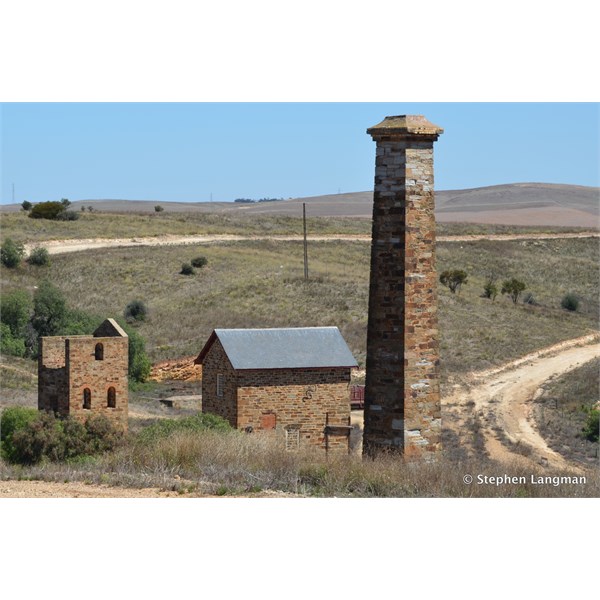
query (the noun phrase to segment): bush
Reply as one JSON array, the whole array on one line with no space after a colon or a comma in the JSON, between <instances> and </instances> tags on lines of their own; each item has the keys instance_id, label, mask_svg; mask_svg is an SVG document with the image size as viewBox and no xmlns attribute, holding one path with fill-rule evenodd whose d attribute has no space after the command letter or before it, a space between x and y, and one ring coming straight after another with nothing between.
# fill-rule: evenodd
<instances>
[{"instance_id":1,"label":"bush","mask_svg":"<svg viewBox=\"0 0 600 600\"><path fill-rule=\"evenodd\" d=\"M191 264L193 267L200 268L204 267L206 265L208 261L206 257L202 256L199 256L192 259Z\"/></svg>"},{"instance_id":2,"label":"bush","mask_svg":"<svg viewBox=\"0 0 600 600\"><path fill-rule=\"evenodd\" d=\"M38 336L46 336L59 335L66 322L67 312L67 308L66 301L61 291L48 281L42 281L39 286L34 295L34 313L32 319L32 325Z\"/></svg>"},{"instance_id":3,"label":"bush","mask_svg":"<svg viewBox=\"0 0 600 600\"><path fill-rule=\"evenodd\" d=\"M29 264L37 266L50 266L50 258L49 253L47 249L42 247L37 247L32 250L27 260Z\"/></svg>"},{"instance_id":4,"label":"bush","mask_svg":"<svg viewBox=\"0 0 600 600\"><path fill-rule=\"evenodd\" d=\"M523 298L523 303L526 304L533 305L537 305L537 303L534 296L531 292L526 293Z\"/></svg>"},{"instance_id":5,"label":"bush","mask_svg":"<svg viewBox=\"0 0 600 600\"><path fill-rule=\"evenodd\" d=\"M144 383L150 374L151 368L151 363L145 351L145 341L143 337L129 326L120 320L118 320L119 325L123 328L129 337L128 352L128 362L129 360L128 375L131 381Z\"/></svg>"},{"instance_id":6,"label":"bush","mask_svg":"<svg viewBox=\"0 0 600 600\"><path fill-rule=\"evenodd\" d=\"M525 283L513 277L512 279L504 281L502 285L501 291L501 295L508 294L512 300L514 304L516 304L521 294L526 288Z\"/></svg>"},{"instance_id":7,"label":"bush","mask_svg":"<svg viewBox=\"0 0 600 600\"><path fill-rule=\"evenodd\" d=\"M0 248L0 261L8 268L14 268L19 265L25 254L25 252L23 244L15 242L10 238L6 238Z\"/></svg>"},{"instance_id":8,"label":"bush","mask_svg":"<svg viewBox=\"0 0 600 600\"><path fill-rule=\"evenodd\" d=\"M145 304L142 300L134 300L127 304L124 312L124 316L127 322L130 323L137 321L144 321L146 318L148 310Z\"/></svg>"},{"instance_id":9,"label":"bush","mask_svg":"<svg viewBox=\"0 0 600 600\"><path fill-rule=\"evenodd\" d=\"M498 292L498 288L497 287L493 282L488 281L484 286L484 292L483 297L486 298L490 299L494 301L496 297Z\"/></svg>"},{"instance_id":10,"label":"bush","mask_svg":"<svg viewBox=\"0 0 600 600\"><path fill-rule=\"evenodd\" d=\"M224 419L216 415L205 413L200 413L194 416L178 419L162 419L150 426L143 429L138 435L137 439L140 443L147 444L151 444L159 440L167 437L175 433L185 431L195 432L204 431L210 429L218 431L228 431L232 430L230 424Z\"/></svg>"},{"instance_id":11,"label":"bush","mask_svg":"<svg viewBox=\"0 0 600 600\"><path fill-rule=\"evenodd\" d=\"M56 220L61 213L66 211L66 208L62 202L50 201L36 204L30 211L28 217L36 219L43 219Z\"/></svg>"},{"instance_id":12,"label":"bush","mask_svg":"<svg viewBox=\"0 0 600 600\"><path fill-rule=\"evenodd\" d=\"M561 303L561 308L574 312L578 310L579 306L579 299L575 294L569 293L562 298Z\"/></svg>"},{"instance_id":13,"label":"bush","mask_svg":"<svg viewBox=\"0 0 600 600\"><path fill-rule=\"evenodd\" d=\"M156 213L158 213L164 211L164 208L160 205L155 205L154 209Z\"/></svg>"},{"instance_id":14,"label":"bush","mask_svg":"<svg viewBox=\"0 0 600 600\"><path fill-rule=\"evenodd\" d=\"M16 407L5 408L0 419L0 442L1 454L3 458L11 462L15 462L16 452L13 443L13 437L14 433L21 430L30 422L34 420L38 417L38 411L32 408Z\"/></svg>"},{"instance_id":15,"label":"bush","mask_svg":"<svg viewBox=\"0 0 600 600\"><path fill-rule=\"evenodd\" d=\"M31 202L24 200L21 205L23 210L25 211L29 211L32 209L33 205Z\"/></svg>"},{"instance_id":16,"label":"bush","mask_svg":"<svg viewBox=\"0 0 600 600\"><path fill-rule=\"evenodd\" d=\"M15 337L8 326L4 323L0 323L0 354L15 356L20 357L24 357L26 353L26 347L24 338Z\"/></svg>"},{"instance_id":17,"label":"bush","mask_svg":"<svg viewBox=\"0 0 600 600\"><path fill-rule=\"evenodd\" d=\"M5 457L11 462L22 464L35 464L44 459L55 461L62 461L81 456L90 455L114 449L120 442L123 436L104 415L95 415L89 418L84 424L70 417L63 419L57 418L53 413L37 411L33 411L34 415L26 415L26 419L21 418L20 422L12 428L10 439L11 453Z\"/></svg>"},{"instance_id":18,"label":"bush","mask_svg":"<svg viewBox=\"0 0 600 600\"><path fill-rule=\"evenodd\" d=\"M183 263L181 269L180 274L188 275L192 275L196 272L190 263Z\"/></svg>"},{"instance_id":19,"label":"bush","mask_svg":"<svg viewBox=\"0 0 600 600\"><path fill-rule=\"evenodd\" d=\"M79 219L81 214L74 211L69 211L65 210L57 215L56 220L67 221L75 221Z\"/></svg>"},{"instance_id":20,"label":"bush","mask_svg":"<svg viewBox=\"0 0 600 600\"><path fill-rule=\"evenodd\" d=\"M460 290L461 285L467 283L467 274L464 270L455 269L453 270L447 270L441 273L440 278L440 282L445 286L449 288L452 293Z\"/></svg>"},{"instance_id":21,"label":"bush","mask_svg":"<svg viewBox=\"0 0 600 600\"><path fill-rule=\"evenodd\" d=\"M600 427L600 411L597 409L590 409L588 412L588 416L585 424L582 430L583 437L589 441L597 443L599 441Z\"/></svg>"},{"instance_id":22,"label":"bush","mask_svg":"<svg viewBox=\"0 0 600 600\"><path fill-rule=\"evenodd\" d=\"M32 308L32 303L30 295L26 292L21 290L14 290L0 296L0 321L4 324L8 326L13 337L20 338L24 337Z\"/></svg>"}]
</instances>

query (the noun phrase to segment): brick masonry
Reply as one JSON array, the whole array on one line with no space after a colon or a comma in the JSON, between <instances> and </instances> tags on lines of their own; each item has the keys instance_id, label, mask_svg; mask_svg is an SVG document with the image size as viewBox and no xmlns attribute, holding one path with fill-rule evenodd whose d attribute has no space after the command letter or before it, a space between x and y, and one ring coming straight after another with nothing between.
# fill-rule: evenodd
<instances>
[{"instance_id":1,"label":"brick masonry","mask_svg":"<svg viewBox=\"0 0 600 600\"><path fill-rule=\"evenodd\" d=\"M433 459L441 449L441 414L439 384L439 346L438 342L433 169L433 144L443 130L429 122L422 116L387 117L382 123L368 130L377 144L375 174L365 392L365 418L363 448L365 454L372 455L383 449L400 450L407 459Z\"/></svg>"},{"instance_id":2,"label":"brick masonry","mask_svg":"<svg viewBox=\"0 0 600 600\"><path fill-rule=\"evenodd\" d=\"M347 453L349 437L344 430L325 434L326 425L334 426L339 425L346 426L350 425L350 405L349 398L350 368L286 369L270 369L234 370L220 342L217 338L203 360L202 401L203 411L223 416L234 427L244 430L251 428L253 433L268 433L287 441L288 447L293 448L296 438L300 445L310 446L333 452ZM221 375L222 396L217 396L217 375Z\"/></svg>"},{"instance_id":3,"label":"brick masonry","mask_svg":"<svg viewBox=\"0 0 600 600\"><path fill-rule=\"evenodd\" d=\"M124 431L128 428L128 337L111 328L111 319L103 323L93 336L57 336L40 338L40 351L38 361L38 409L52 411L63 416L71 416L83 422L91 415L103 414ZM89 397L89 408L84 408L84 395Z\"/></svg>"}]
</instances>

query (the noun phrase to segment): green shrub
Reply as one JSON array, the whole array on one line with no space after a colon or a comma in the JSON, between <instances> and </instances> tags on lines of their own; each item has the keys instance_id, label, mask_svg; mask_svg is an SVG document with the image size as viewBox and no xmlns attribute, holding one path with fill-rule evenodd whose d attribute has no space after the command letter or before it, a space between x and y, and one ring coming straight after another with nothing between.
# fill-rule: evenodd
<instances>
[{"instance_id":1,"label":"green shrub","mask_svg":"<svg viewBox=\"0 0 600 600\"><path fill-rule=\"evenodd\" d=\"M145 303L141 300L134 300L127 304L124 313L124 315L127 322L130 323L137 321L145 321L148 311Z\"/></svg>"},{"instance_id":2,"label":"green shrub","mask_svg":"<svg viewBox=\"0 0 600 600\"><path fill-rule=\"evenodd\" d=\"M496 297L498 292L498 288L497 287L493 282L489 281L484 285L484 292L483 297L486 298L490 299L494 301Z\"/></svg>"},{"instance_id":3,"label":"green shrub","mask_svg":"<svg viewBox=\"0 0 600 600\"><path fill-rule=\"evenodd\" d=\"M34 329L38 336L45 336L60 335L61 331L65 324L67 315L67 306L66 301L61 291L47 280L43 280L40 284L34 295L34 311L31 322Z\"/></svg>"},{"instance_id":4,"label":"green shrub","mask_svg":"<svg viewBox=\"0 0 600 600\"><path fill-rule=\"evenodd\" d=\"M439 280L445 286L449 288L452 293L456 293L456 291L459 291L462 284L466 284L468 282L468 278L467 274L464 270L455 269L451 270L447 270L441 273Z\"/></svg>"},{"instance_id":5,"label":"green shrub","mask_svg":"<svg viewBox=\"0 0 600 600\"><path fill-rule=\"evenodd\" d=\"M562 298L561 303L561 308L574 312L578 310L579 306L579 298L575 294L569 293Z\"/></svg>"},{"instance_id":6,"label":"green shrub","mask_svg":"<svg viewBox=\"0 0 600 600\"><path fill-rule=\"evenodd\" d=\"M14 337L9 327L4 323L0 323L0 354L9 355L20 357L24 357L26 353L25 339L23 338Z\"/></svg>"},{"instance_id":7,"label":"green shrub","mask_svg":"<svg viewBox=\"0 0 600 600\"><path fill-rule=\"evenodd\" d=\"M525 283L515 278L509 280L505 280L502 285L501 291L501 295L508 294L512 300L514 304L516 304L521 294L526 288Z\"/></svg>"},{"instance_id":8,"label":"green shrub","mask_svg":"<svg viewBox=\"0 0 600 600\"><path fill-rule=\"evenodd\" d=\"M55 201L49 201L36 204L29 213L28 217L35 219L43 219L56 220L61 213L66 211L66 207L63 203Z\"/></svg>"},{"instance_id":9,"label":"green shrub","mask_svg":"<svg viewBox=\"0 0 600 600\"><path fill-rule=\"evenodd\" d=\"M538 304L534 296L531 292L526 293L523 298L523 303L526 304L532 305L536 305Z\"/></svg>"},{"instance_id":10,"label":"green shrub","mask_svg":"<svg viewBox=\"0 0 600 600\"><path fill-rule=\"evenodd\" d=\"M590 409L588 412L588 416L585 424L582 430L583 437L589 441L597 443L599 441L600 427L600 411L597 409Z\"/></svg>"},{"instance_id":11,"label":"green shrub","mask_svg":"<svg viewBox=\"0 0 600 600\"><path fill-rule=\"evenodd\" d=\"M0 262L8 268L15 268L19 265L25 254L25 252L23 244L15 242L10 238L6 238L0 247Z\"/></svg>"},{"instance_id":12,"label":"green shrub","mask_svg":"<svg viewBox=\"0 0 600 600\"><path fill-rule=\"evenodd\" d=\"M204 267L207 263L208 262L206 257L202 256L199 256L192 259L191 264L193 267L200 268Z\"/></svg>"},{"instance_id":13,"label":"green shrub","mask_svg":"<svg viewBox=\"0 0 600 600\"><path fill-rule=\"evenodd\" d=\"M151 363L146 353L145 346L145 340L140 334L121 320L117 319L118 323L126 332L129 338L128 351L128 358L129 362L128 375L131 381L144 383L150 374L151 368Z\"/></svg>"},{"instance_id":14,"label":"green shrub","mask_svg":"<svg viewBox=\"0 0 600 600\"><path fill-rule=\"evenodd\" d=\"M35 247L31 252L27 260L29 264L37 266L50 266L50 258L49 253L47 249L42 247Z\"/></svg>"},{"instance_id":15,"label":"green shrub","mask_svg":"<svg viewBox=\"0 0 600 600\"><path fill-rule=\"evenodd\" d=\"M181 269L180 274L188 275L192 275L196 272L190 263L183 263Z\"/></svg>"},{"instance_id":16,"label":"green shrub","mask_svg":"<svg viewBox=\"0 0 600 600\"><path fill-rule=\"evenodd\" d=\"M11 452L5 456L10 462L29 465L37 463L44 459L58 462L84 456L89 456L114 449L121 441L123 437L122 432L114 427L105 415L95 415L89 418L84 424L72 418L60 419L52 413L34 411L27 420L22 420L11 430L10 443Z\"/></svg>"},{"instance_id":17,"label":"green shrub","mask_svg":"<svg viewBox=\"0 0 600 600\"><path fill-rule=\"evenodd\" d=\"M26 329L32 310L32 302L29 293L22 290L14 290L1 295L0 298L0 321L8 326L13 336L19 338L25 336Z\"/></svg>"},{"instance_id":18,"label":"green shrub","mask_svg":"<svg viewBox=\"0 0 600 600\"><path fill-rule=\"evenodd\" d=\"M0 419L0 432L1 454L3 458L11 462L15 462L16 452L13 442L13 435L24 428L30 422L38 418L38 411L32 408L16 407L5 408Z\"/></svg>"},{"instance_id":19,"label":"green shrub","mask_svg":"<svg viewBox=\"0 0 600 600\"><path fill-rule=\"evenodd\" d=\"M32 209L33 205L32 203L26 200L24 201L23 201L21 205L23 210L25 211L29 211Z\"/></svg>"},{"instance_id":20,"label":"green shrub","mask_svg":"<svg viewBox=\"0 0 600 600\"><path fill-rule=\"evenodd\" d=\"M58 214L56 218L56 220L67 221L75 221L79 219L81 214L74 211L70 211L64 210L64 211Z\"/></svg>"},{"instance_id":21,"label":"green shrub","mask_svg":"<svg viewBox=\"0 0 600 600\"><path fill-rule=\"evenodd\" d=\"M137 441L143 444L151 444L174 433L185 431L195 432L204 431L209 429L219 431L229 431L232 429L229 423L224 419L216 415L208 413L200 413L194 416L178 419L162 419L150 426L145 428L137 435Z\"/></svg>"},{"instance_id":22,"label":"green shrub","mask_svg":"<svg viewBox=\"0 0 600 600\"><path fill-rule=\"evenodd\" d=\"M160 205L155 205L154 209L156 213L158 213L164 211L164 208Z\"/></svg>"}]
</instances>

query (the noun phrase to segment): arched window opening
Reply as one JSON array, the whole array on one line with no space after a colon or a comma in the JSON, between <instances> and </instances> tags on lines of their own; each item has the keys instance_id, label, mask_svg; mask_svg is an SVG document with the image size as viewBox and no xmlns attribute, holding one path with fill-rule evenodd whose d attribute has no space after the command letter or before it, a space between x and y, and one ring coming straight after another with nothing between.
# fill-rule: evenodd
<instances>
[{"instance_id":1,"label":"arched window opening","mask_svg":"<svg viewBox=\"0 0 600 600\"><path fill-rule=\"evenodd\" d=\"M97 343L95 347L95 360L103 360L104 358L104 351L103 344L101 343Z\"/></svg>"},{"instance_id":2,"label":"arched window opening","mask_svg":"<svg viewBox=\"0 0 600 600\"><path fill-rule=\"evenodd\" d=\"M108 390L107 395L107 407L110 408L116 408L116 391L114 387L110 387Z\"/></svg>"},{"instance_id":3,"label":"arched window opening","mask_svg":"<svg viewBox=\"0 0 600 600\"><path fill-rule=\"evenodd\" d=\"M88 387L83 390L83 409L91 409L91 391Z\"/></svg>"}]
</instances>

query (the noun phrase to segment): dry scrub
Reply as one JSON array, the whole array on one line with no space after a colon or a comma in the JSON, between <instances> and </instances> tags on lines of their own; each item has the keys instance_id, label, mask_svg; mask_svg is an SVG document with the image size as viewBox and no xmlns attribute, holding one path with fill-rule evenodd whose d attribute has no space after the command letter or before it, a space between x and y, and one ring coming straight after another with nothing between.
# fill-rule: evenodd
<instances>
[{"instance_id":1,"label":"dry scrub","mask_svg":"<svg viewBox=\"0 0 600 600\"><path fill-rule=\"evenodd\" d=\"M270 437L233 431L224 433L206 431L195 433L179 432L150 446L136 443L101 458L70 464L49 464L26 468L0 464L0 479L40 479L50 481L81 481L138 488L153 487L195 495L256 495L267 491L304 496L339 497L598 497L600 490L597 472L588 474L586 483L533 484L531 475L570 475L566 473L543 473L516 463L507 467L490 461L457 461L441 460L438 464L410 465L390 456L372 460L364 460L359 456L327 457L314 451L288 453ZM477 484L477 475L524 477L521 482L498 485ZM465 483L465 474L476 478L472 484Z\"/></svg>"}]
</instances>

